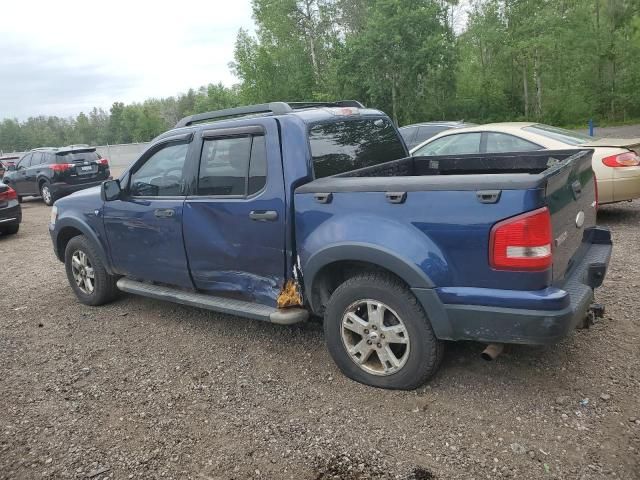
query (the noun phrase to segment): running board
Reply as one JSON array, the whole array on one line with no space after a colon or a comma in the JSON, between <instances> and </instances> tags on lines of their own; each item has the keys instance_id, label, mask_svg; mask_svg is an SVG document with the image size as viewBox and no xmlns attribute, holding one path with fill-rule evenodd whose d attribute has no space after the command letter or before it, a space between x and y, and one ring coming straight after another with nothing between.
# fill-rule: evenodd
<instances>
[{"instance_id":1,"label":"running board","mask_svg":"<svg viewBox=\"0 0 640 480\"><path fill-rule=\"evenodd\" d=\"M122 277L117 282L117 287L122 291L147 297L205 309L269 322L282 325L289 325L306 321L309 315L307 310L299 308L280 309L259 304L232 299L218 297L162 286L136 281Z\"/></svg>"}]
</instances>

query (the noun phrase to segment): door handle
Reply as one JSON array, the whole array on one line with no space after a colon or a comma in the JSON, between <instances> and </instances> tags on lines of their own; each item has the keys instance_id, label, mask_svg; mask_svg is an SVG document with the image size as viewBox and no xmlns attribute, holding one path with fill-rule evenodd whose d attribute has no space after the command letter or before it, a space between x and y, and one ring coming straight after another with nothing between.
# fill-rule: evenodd
<instances>
[{"instance_id":1,"label":"door handle","mask_svg":"<svg viewBox=\"0 0 640 480\"><path fill-rule=\"evenodd\" d=\"M258 211L254 210L249 213L249 218L253 220L260 221L274 221L278 219L278 213L275 211L270 211L260 210Z\"/></svg>"},{"instance_id":2,"label":"door handle","mask_svg":"<svg viewBox=\"0 0 640 480\"><path fill-rule=\"evenodd\" d=\"M156 209L154 212L155 217L160 218L170 218L174 216L175 215L175 211L176 210L168 208L170 209Z\"/></svg>"}]
</instances>

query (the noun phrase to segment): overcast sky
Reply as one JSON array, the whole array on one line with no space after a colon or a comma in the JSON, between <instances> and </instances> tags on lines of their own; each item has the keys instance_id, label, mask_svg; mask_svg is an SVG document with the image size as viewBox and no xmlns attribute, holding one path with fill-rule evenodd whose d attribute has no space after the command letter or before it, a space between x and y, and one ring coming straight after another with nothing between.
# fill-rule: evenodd
<instances>
[{"instance_id":1,"label":"overcast sky","mask_svg":"<svg viewBox=\"0 0 640 480\"><path fill-rule=\"evenodd\" d=\"M37 114L67 116L89 111L94 105L108 110L114 101L133 102L152 97L167 97L205 84L221 82L229 86L237 81L229 71L228 64L232 60L235 37L240 27L253 28L249 0L187 0L175 2L128 0L39 0L3 0L0 9L0 118L17 118L21 120Z\"/></svg>"}]
</instances>

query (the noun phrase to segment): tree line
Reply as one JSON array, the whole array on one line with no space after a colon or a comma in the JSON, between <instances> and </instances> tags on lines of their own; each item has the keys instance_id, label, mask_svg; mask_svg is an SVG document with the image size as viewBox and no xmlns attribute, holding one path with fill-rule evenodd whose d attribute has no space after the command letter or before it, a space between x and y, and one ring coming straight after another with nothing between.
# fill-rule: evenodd
<instances>
[{"instance_id":1,"label":"tree line","mask_svg":"<svg viewBox=\"0 0 640 480\"><path fill-rule=\"evenodd\" d=\"M231 88L215 83L172 97L127 104L115 102L109 112L95 108L74 118L34 117L22 122L7 118L0 123L0 151L22 150L44 145L124 143L146 141L169 128L185 115L240 105L273 101L356 99L388 113L400 125L427 120L463 120L479 122L514 120L533 120L559 125L582 125L591 117L601 122L630 121L640 116L640 0L472 0L460 4L458 0L252 0L255 33L239 30L231 69L240 82Z\"/></svg>"}]
</instances>

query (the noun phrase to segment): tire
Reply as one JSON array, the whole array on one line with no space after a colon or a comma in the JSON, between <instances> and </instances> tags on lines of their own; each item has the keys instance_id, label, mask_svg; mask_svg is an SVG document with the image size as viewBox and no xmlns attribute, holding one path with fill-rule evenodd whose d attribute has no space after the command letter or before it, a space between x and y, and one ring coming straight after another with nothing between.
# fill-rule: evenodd
<instances>
[{"instance_id":1,"label":"tire","mask_svg":"<svg viewBox=\"0 0 640 480\"><path fill-rule=\"evenodd\" d=\"M53 193L51 191L49 183L45 181L40 186L40 195L47 206L52 206L56 199L57 199Z\"/></svg>"},{"instance_id":2,"label":"tire","mask_svg":"<svg viewBox=\"0 0 640 480\"><path fill-rule=\"evenodd\" d=\"M10 235L17 234L19 230L20 224L16 224L0 227L0 232L4 234L5 235Z\"/></svg>"},{"instance_id":3,"label":"tire","mask_svg":"<svg viewBox=\"0 0 640 480\"><path fill-rule=\"evenodd\" d=\"M119 292L116 285L117 277L109 274L106 270L94 246L84 235L74 237L69 241L65 250L65 268L68 280L79 301L86 305L97 306L109 303L117 297ZM86 258L86 263L81 261ZM74 254L76 262L74 265ZM91 280L91 269L93 276Z\"/></svg>"},{"instance_id":4,"label":"tire","mask_svg":"<svg viewBox=\"0 0 640 480\"><path fill-rule=\"evenodd\" d=\"M346 376L358 382L379 388L411 390L420 386L435 374L443 358L444 343L436 338L429 320L416 298L400 280L383 273L369 272L357 275L347 280L334 291L327 305L324 322L325 337L328 350L336 364ZM358 359L347 351L349 346L357 355L362 351L366 352ZM353 312L364 323L351 320ZM382 323L375 314L382 308ZM396 359L392 362L389 353L389 349ZM370 321L368 311L372 312ZM359 335L353 330L360 330ZM391 326L396 332L390 331ZM370 346L366 341L372 341ZM388 359L383 364L382 359Z\"/></svg>"}]
</instances>

